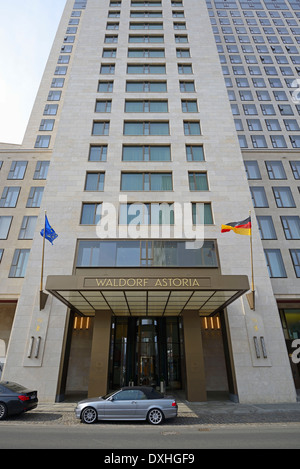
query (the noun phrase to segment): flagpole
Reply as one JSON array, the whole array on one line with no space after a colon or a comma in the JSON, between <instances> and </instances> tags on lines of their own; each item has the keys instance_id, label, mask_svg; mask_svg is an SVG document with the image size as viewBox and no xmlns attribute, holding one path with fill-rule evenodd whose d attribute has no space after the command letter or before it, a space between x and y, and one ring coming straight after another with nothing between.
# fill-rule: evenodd
<instances>
[{"instance_id":1,"label":"flagpole","mask_svg":"<svg viewBox=\"0 0 300 469\"><path fill-rule=\"evenodd\" d=\"M43 280L44 264L44 260L45 246L45 242L46 224L46 211L45 209L44 222L44 232L43 239L42 254L42 258L41 275L40 288L40 292L44 291L43 290Z\"/></svg>"},{"instance_id":2,"label":"flagpole","mask_svg":"<svg viewBox=\"0 0 300 469\"><path fill-rule=\"evenodd\" d=\"M251 267L251 289L253 304L253 309L255 309L255 299L254 294L255 296L254 281L254 275L253 258L253 254L252 235L252 225L251 214L251 210L249 210L250 219L251 223L250 234L250 249Z\"/></svg>"}]
</instances>

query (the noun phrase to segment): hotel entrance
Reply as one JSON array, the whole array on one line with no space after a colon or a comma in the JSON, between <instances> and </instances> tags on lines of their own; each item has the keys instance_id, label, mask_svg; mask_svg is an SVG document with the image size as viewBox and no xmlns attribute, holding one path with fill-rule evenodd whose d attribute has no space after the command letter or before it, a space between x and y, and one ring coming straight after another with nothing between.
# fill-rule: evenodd
<instances>
[{"instance_id":1,"label":"hotel entrance","mask_svg":"<svg viewBox=\"0 0 300 469\"><path fill-rule=\"evenodd\" d=\"M148 268L144 272L140 269L121 269L108 268L93 270L81 270L80 275L47 277L46 290L68 306L72 314L79 318L82 324L90 318L91 328L78 330L77 350L71 348L70 359L65 355L65 369L68 369L68 377L64 372L59 394L65 394L64 379L69 390L75 389L72 383L83 383L83 375L78 365L80 361L85 370L84 379L88 397L107 394L108 390L131 384L159 387L162 379L166 390L184 389L187 399L191 401L206 401L207 391L219 388L222 380L222 389L228 388L227 378L231 365L227 345L224 358L223 341L227 341L226 327L217 326L224 320L224 311L227 306L249 290L248 278L244 276L222 276L218 270ZM83 332L88 337L84 345L81 341L80 336ZM75 344L74 337L69 336L69 343ZM234 386L230 385L230 393L235 393Z\"/></svg>"},{"instance_id":2,"label":"hotel entrance","mask_svg":"<svg viewBox=\"0 0 300 469\"><path fill-rule=\"evenodd\" d=\"M182 324L180 317L157 317L153 318L137 317L115 317L112 321L110 350L109 367L109 388L114 389L128 384L145 385L160 387L161 381L166 389L182 389L182 384L183 363L182 356L183 345Z\"/></svg>"}]
</instances>

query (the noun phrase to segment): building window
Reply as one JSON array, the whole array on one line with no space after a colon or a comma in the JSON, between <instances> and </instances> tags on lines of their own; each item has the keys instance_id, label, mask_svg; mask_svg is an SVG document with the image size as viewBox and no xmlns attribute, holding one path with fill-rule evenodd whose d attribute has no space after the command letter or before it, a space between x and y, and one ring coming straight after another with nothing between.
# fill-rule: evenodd
<instances>
[{"instance_id":1,"label":"building window","mask_svg":"<svg viewBox=\"0 0 300 469\"><path fill-rule=\"evenodd\" d=\"M1 198L0 203L0 207L7 208L11 208L16 207L17 202L21 188L19 187L4 187Z\"/></svg>"},{"instance_id":2,"label":"building window","mask_svg":"<svg viewBox=\"0 0 300 469\"><path fill-rule=\"evenodd\" d=\"M38 136L35 143L35 148L48 148L50 143L51 136Z\"/></svg>"},{"instance_id":3,"label":"building window","mask_svg":"<svg viewBox=\"0 0 300 469\"><path fill-rule=\"evenodd\" d=\"M165 57L165 50L163 49L129 49L128 52L128 57L133 58L139 57L144 58L153 57L151 58L163 57L161 58Z\"/></svg>"},{"instance_id":4,"label":"building window","mask_svg":"<svg viewBox=\"0 0 300 469\"><path fill-rule=\"evenodd\" d=\"M247 177L248 180L257 179L261 179L261 176L259 168L258 163L257 161L253 161L249 160L251 161L244 161Z\"/></svg>"},{"instance_id":5,"label":"building window","mask_svg":"<svg viewBox=\"0 0 300 469\"><path fill-rule=\"evenodd\" d=\"M281 128L278 120L276 119L266 119L265 122L268 130L271 131L281 131Z\"/></svg>"},{"instance_id":6,"label":"building window","mask_svg":"<svg viewBox=\"0 0 300 469\"><path fill-rule=\"evenodd\" d=\"M186 157L187 161L204 161L204 156L203 147L199 145L186 145Z\"/></svg>"},{"instance_id":7,"label":"building window","mask_svg":"<svg viewBox=\"0 0 300 469\"><path fill-rule=\"evenodd\" d=\"M107 22L106 29L109 30L118 30L119 28L119 24L118 22L112 23L114 22L109 22L108 24Z\"/></svg>"},{"instance_id":8,"label":"building window","mask_svg":"<svg viewBox=\"0 0 300 469\"><path fill-rule=\"evenodd\" d=\"M65 79L63 78L54 78L51 83L51 88L62 88L64 85Z\"/></svg>"},{"instance_id":9,"label":"building window","mask_svg":"<svg viewBox=\"0 0 300 469\"><path fill-rule=\"evenodd\" d=\"M63 92L59 91L55 90L56 91L50 91L47 98L48 101L59 101L61 98L61 93Z\"/></svg>"},{"instance_id":10,"label":"building window","mask_svg":"<svg viewBox=\"0 0 300 469\"><path fill-rule=\"evenodd\" d=\"M53 119L42 119L40 124L39 131L52 131L53 129L55 120Z\"/></svg>"},{"instance_id":11,"label":"building window","mask_svg":"<svg viewBox=\"0 0 300 469\"><path fill-rule=\"evenodd\" d=\"M85 187L85 191L103 191L104 189L104 181L105 173L103 172L88 172L86 176Z\"/></svg>"},{"instance_id":12,"label":"building window","mask_svg":"<svg viewBox=\"0 0 300 469\"><path fill-rule=\"evenodd\" d=\"M172 178L172 173L121 173L121 191L173 191Z\"/></svg>"},{"instance_id":13,"label":"building window","mask_svg":"<svg viewBox=\"0 0 300 469\"><path fill-rule=\"evenodd\" d=\"M153 101L148 100L138 101L132 101L126 100L125 103L125 112L148 112L163 113L168 112L168 102L167 100Z\"/></svg>"},{"instance_id":14,"label":"building window","mask_svg":"<svg viewBox=\"0 0 300 469\"><path fill-rule=\"evenodd\" d=\"M294 207L296 206L294 200L290 187L285 187L281 186L283 187L273 187L273 191L276 203L278 208L287 207Z\"/></svg>"},{"instance_id":15,"label":"building window","mask_svg":"<svg viewBox=\"0 0 300 469\"><path fill-rule=\"evenodd\" d=\"M166 72L166 66L163 64L128 64L127 67L127 73L130 74L165 74Z\"/></svg>"},{"instance_id":16,"label":"building window","mask_svg":"<svg viewBox=\"0 0 300 469\"><path fill-rule=\"evenodd\" d=\"M34 234L37 220L37 216L24 216L23 219L20 230L19 234L18 239L33 239Z\"/></svg>"},{"instance_id":17,"label":"building window","mask_svg":"<svg viewBox=\"0 0 300 469\"><path fill-rule=\"evenodd\" d=\"M106 93L107 92L112 92L113 90L113 81L100 81L98 85L98 92Z\"/></svg>"},{"instance_id":18,"label":"building window","mask_svg":"<svg viewBox=\"0 0 300 469\"><path fill-rule=\"evenodd\" d=\"M169 122L159 122L152 121L148 122L124 122L124 135L169 135Z\"/></svg>"},{"instance_id":19,"label":"building window","mask_svg":"<svg viewBox=\"0 0 300 469\"><path fill-rule=\"evenodd\" d=\"M68 67L66 66L57 66L54 73L56 75L66 75Z\"/></svg>"},{"instance_id":20,"label":"building window","mask_svg":"<svg viewBox=\"0 0 300 469\"><path fill-rule=\"evenodd\" d=\"M100 70L100 74L114 74L115 72L115 64L101 64Z\"/></svg>"},{"instance_id":21,"label":"building window","mask_svg":"<svg viewBox=\"0 0 300 469\"><path fill-rule=\"evenodd\" d=\"M69 36L65 36L64 39L64 43L74 43L75 41L75 36L71 35Z\"/></svg>"},{"instance_id":22,"label":"building window","mask_svg":"<svg viewBox=\"0 0 300 469\"><path fill-rule=\"evenodd\" d=\"M205 240L201 248L191 249L186 249L186 245L185 241L170 240L121 240L114 241L95 240L80 240L78 248L77 267L144 267L150 265L154 267L218 267L215 241Z\"/></svg>"},{"instance_id":23,"label":"building window","mask_svg":"<svg viewBox=\"0 0 300 469\"><path fill-rule=\"evenodd\" d=\"M102 55L103 58L115 58L116 56L116 49L104 49Z\"/></svg>"},{"instance_id":24,"label":"building window","mask_svg":"<svg viewBox=\"0 0 300 469\"><path fill-rule=\"evenodd\" d=\"M85 225L95 225L101 220L102 204L100 203L83 203L82 208L81 219L80 224Z\"/></svg>"},{"instance_id":25,"label":"building window","mask_svg":"<svg viewBox=\"0 0 300 469\"><path fill-rule=\"evenodd\" d=\"M104 43L108 44L109 43L117 43L118 41L118 35L105 35L105 38Z\"/></svg>"},{"instance_id":26,"label":"building window","mask_svg":"<svg viewBox=\"0 0 300 469\"><path fill-rule=\"evenodd\" d=\"M130 204L120 204L120 213L119 224L140 224L149 225L153 224L160 225L174 225L174 207L172 203L134 203Z\"/></svg>"},{"instance_id":27,"label":"building window","mask_svg":"<svg viewBox=\"0 0 300 469\"><path fill-rule=\"evenodd\" d=\"M299 131L300 129L299 125L296 119L284 119L284 123L287 130L290 131Z\"/></svg>"},{"instance_id":28,"label":"building window","mask_svg":"<svg viewBox=\"0 0 300 469\"><path fill-rule=\"evenodd\" d=\"M256 207L269 207L264 187L256 187L252 186L254 187L250 187L251 194L252 196L253 206Z\"/></svg>"},{"instance_id":29,"label":"building window","mask_svg":"<svg viewBox=\"0 0 300 469\"><path fill-rule=\"evenodd\" d=\"M177 48L176 51L176 55L178 58L185 57L190 57L190 51L189 49L185 49Z\"/></svg>"},{"instance_id":30,"label":"building window","mask_svg":"<svg viewBox=\"0 0 300 469\"><path fill-rule=\"evenodd\" d=\"M0 263L1 263L4 251L4 249L0 249Z\"/></svg>"},{"instance_id":31,"label":"building window","mask_svg":"<svg viewBox=\"0 0 300 469\"><path fill-rule=\"evenodd\" d=\"M197 101L198 100L182 100L181 103L182 108L182 112L198 112Z\"/></svg>"},{"instance_id":32,"label":"building window","mask_svg":"<svg viewBox=\"0 0 300 469\"><path fill-rule=\"evenodd\" d=\"M300 161L290 161L291 168L295 179L298 180L300 179Z\"/></svg>"},{"instance_id":33,"label":"building window","mask_svg":"<svg viewBox=\"0 0 300 469\"><path fill-rule=\"evenodd\" d=\"M290 240L291 239L300 239L300 220L299 216L281 216L281 220L283 227L286 239Z\"/></svg>"},{"instance_id":34,"label":"building window","mask_svg":"<svg viewBox=\"0 0 300 469\"><path fill-rule=\"evenodd\" d=\"M130 34L129 39L129 43L163 43L164 41L164 36L162 35L145 35L139 36L141 35L131 36Z\"/></svg>"},{"instance_id":35,"label":"building window","mask_svg":"<svg viewBox=\"0 0 300 469\"><path fill-rule=\"evenodd\" d=\"M290 138L293 148L300 148L300 136L299 136L294 135L290 136Z\"/></svg>"},{"instance_id":36,"label":"building window","mask_svg":"<svg viewBox=\"0 0 300 469\"><path fill-rule=\"evenodd\" d=\"M274 148L286 148L287 146L285 139L282 135L271 135L270 137L272 144Z\"/></svg>"},{"instance_id":37,"label":"building window","mask_svg":"<svg viewBox=\"0 0 300 469\"><path fill-rule=\"evenodd\" d=\"M155 82L135 81L127 81L126 84L126 92L166 92L167 90L167 83L165 82L153 81Z\"/></svg>"},{"instance_id":38,"label":"building window","mask_svg":"<svg viewBox=\"0 0 300 469\"><path fill-rule=\"evenodd\" d=\"M200 122L192 121L184 121L183 126L184 124L184 134L187 135L201 135Z\"/></svg>"},{"instance_id":39,"label":"building window","mask_svg":"<svg viewBox=\"0 0 300 469\"><path fill-rule=\"evenodd\" d=\"M262 239L277 239L277 238L272 218L271 216L257 216L258 225L261 238Z\"/></svg>"},{"instance_id":40,"label":"building window","mask_svg":"<svg viewBox=\"0 0 300 469\"><path fill-rule=\"evenodd\" d=\"M287 179L283 165L281 161L267 161L265 162L268 173L269 179Z\"/></svg>"},{"instance_id":41,"label":"building window","mask_svg":"<svg viewBox=\"0 0 300 469\"><path fill-rule=\"evenodd\" d=\"M92 146L90 147L89 156L89 161L106 161L107 159L107 145L95 145L97 146Z\"/></svg>"},{"instance_id":42,"label":"building window","mask_svg":"<svg viewBox=\"0 0 300 469\"><path fill-rule=\"evenodd\" d=\"M35 208L40 207L43 194L44 190L44 187L31 187L27 202L26 207L29 208Z\"/></svg>"},{"instance_id":43,"label":"building window","mask_svg":"<svg viewBox=\"0 0 300 469\"><path fill-rule=\"evenodd\" d=\"M265 256L266 258L269 275L272 278L283 278L287 277L280 249L265 249Z\"/></svg>"},{"instance_id":44,"label":"building window","mask_svg":"<svg viewBox=\"0 0 300 469\"><path fill-rule=\"evenodd\" d=\"M171 161L171 155L170 146L152 146L154 145L149 146L143 145L145 146L123 146L122 160L125 161Z\"/></svg>"},{"instance_id":45,"label":"building window","mask_svg":"<svg viewBox=\"0 0 300 469\"><path fill-rule=\"evenodd\" d=\"M193 81L180 81L180 91L183 92L195 92L195 85Z\"/></svg>"},{"instance_id":46,"label":"building window","mask_svg":"<svg viewBox=\"0 0 300 469\"><path fill-rule=\"evenodd\" d=\"M163 23L158 23L152 22L154 23L130 23L129 28L131 30L162 30L163 28Z\"/></svg>"},{"instance_id":47,"label":"building window","mask_svg":"<svg viewBox=\"0 0 300 469\"><path fill-rule=\"evenodd\" d=\"M51 104L52 105L46 105L44 109L44 113L42 114L47 115L55 115L57 114L58 106L59 105L55 105Z\"/></svg>"},{"instance_id":48,"label":"building window","mask_svg":"<svg viewBox=\"0 0 300 469\"><path fill-rule=\"evenodd\" d=\"M264 136L262 135L251 135L252 144L254 148L266 148L267 146L266 140Z\"/></svg>"},{"instance_id":49,"label":"building window","mask_svg":"<svg viewBox=\"0 0 300 469\"><path fill-rule=\"evenodd\" d=\"M290 252L292 260L296 275L297 278L300 278L300 249L290 249Z\"/></svg>"},{"instance_id":50,"label":"building window","mask_svg":"<svg viewBox=\"0 0 300 469\"><path fill-rule=\"evenodd\" d=\"M24 178L25 173L27 166L27 161L13 161L11 164L10 170L7 179L9 180L14 179L18 179L20 180Z\"/></svg>"},{"instance_id":51,"label":"building window","mask_svg":"<svg viewBox=\"0 0 300 469\"><path fill-rule=\"evenodd\" d=\"M97 122L94 122L93 125L92 131L92 135L108 135L109 133L109 125L110 125L109 121L101 121Z\"/></svg>"},{"instance_id":52,"label":"building window","mask_svg":"<svg viewBox=\"0 0 300 469\"><path fill-rule=\"evenodd\" d=\"M190 64L178 64L178 73L181 74L193 74L192 65Z\"/></svg>"},{"instance_id":53,"label":"building window","mask_svg":"<svg viewBox=\"0 0 300 469\"><path fill-rule=\"evenodd\" d=\"M35 180L43 180L47 178L48 171L50 163L50 161L38 161L36 164L36 166L33 178Z\"/></svg>"},{"instance_id":54,"label":"building window","mask_svg":"<svg viewBox=\"0 0 300 469\"><path fill-rule=\"evenodd\" d=\"M96 101L95 112L111 113L111 107L112 101L110 100L102 100L100 101Z\"/></svg>"},{"instance_id":55,"label":"building window","mask_svg":"<svg viewBox=\"0 0 300 469\"><path fill-rule=\"evenodd\" d=\"M208 188L207 173L203 172L189 172L189 189L192 191L204 191L208 190Z\"/></svg>"},{"instance_id":56,"label":"building window","mask_svg":"<svg viewBox=\"0 0 300 469\"><path fill-rule=\"evenodd\" d=\"M178 43L188 43L188 36L186 35L175 35L175 42Z\"/></svg>"},{"instance_id":57,"label":"building window","mask_svg":"<svg viewBox=\"0 0 300 469\"><path fill-rule=\"evenodd\" d=\"M197 203L192 203L192 220L194 225L202 225L200 224L208 225L213 224L213 220L212 213L211 203L195 202Z\"/></svg>"},{"instance_id":58,"label":"building window","mask_svg":"<svg viewBox=\"0 0 300 469\"><path fill-rule=\"evenodd\" d=\"M28 260L30 251L29 249L16 249L14 253L14 254L9 274L9 277L16 278L21 278L25 277L25 274Z\"/></svg>"},{"instance_id":59,"label":"building window","mask_svg":"<svg viewBox=\"0 0 300 469\"><path fill-rule=\"evenodd\" d=\"M11 216L0 216L0 239L3 240L7 239L8 235L12 220L13 217Z\"/></svg>"}]
</instances>

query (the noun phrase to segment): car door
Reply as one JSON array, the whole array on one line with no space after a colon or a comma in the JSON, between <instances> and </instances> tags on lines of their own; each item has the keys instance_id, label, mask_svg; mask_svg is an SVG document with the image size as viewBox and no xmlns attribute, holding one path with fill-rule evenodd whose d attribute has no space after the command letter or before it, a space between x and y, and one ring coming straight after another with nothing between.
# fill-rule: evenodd
<instances>
[{"instance_id":1,"label":"car door","mask_svg":"<svg viewBox=\"0 0 300 469\"><path fill-rule=\"evenodd\" d=\"M136 390L121 390L112 396L111 398L106 401L105 410L105 418L108 419L120 420L125 419L134 419L136 411Z\"/></svg>"},{"instance_id":2,"label":"car door","mask_svg":"<svg viewBox=\"0 0 300 469\"><path fill-rule=\"evenodd\" d=\"M146 395L143 391L137 389L136 394L137 392L136 399L136 418L139 419L146 419L148 411L148 409L151 403L153 403L153 400L148 399Z\"/></svg>"}]
</instances>

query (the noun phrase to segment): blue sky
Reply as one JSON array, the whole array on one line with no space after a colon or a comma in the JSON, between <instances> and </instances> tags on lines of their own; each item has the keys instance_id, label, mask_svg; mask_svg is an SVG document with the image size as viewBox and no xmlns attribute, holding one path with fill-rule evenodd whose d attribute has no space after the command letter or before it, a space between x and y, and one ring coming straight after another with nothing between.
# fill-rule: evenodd
<instances>
[{"instance_id":1,"label":"blue sky","mask_svg":"<svg viewBox=\"0 0 300 469\"><path fill-rule=\"evenodd\" d=\"M62 13L67 0L0 0L1 4L0 27L0 142L11 143L22 143L23 137L45 66Z\"/></svg>"}]
</instances>

